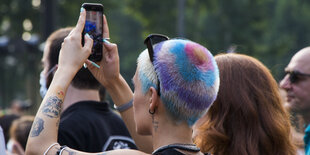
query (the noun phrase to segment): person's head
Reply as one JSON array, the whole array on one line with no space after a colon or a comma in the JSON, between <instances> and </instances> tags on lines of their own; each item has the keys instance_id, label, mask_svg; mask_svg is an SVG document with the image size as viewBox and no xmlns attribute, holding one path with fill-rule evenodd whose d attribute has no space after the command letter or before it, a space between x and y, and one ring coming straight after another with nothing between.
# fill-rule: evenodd
<instances>
[{"instance_id":1,"label":"person's head","mask_svg":"<svg viewBox=\"0 0 310 155\"><path fill-rule=\"evenodd\" d=\"M140 134L151 134L152 128L152 115L160 115L164 113L170 120L176 124L184 123L190 127L206 112L216 98L219 86L219 75L217 66L211 53L204 47L192 41L179 39L173 39L161 42L153 46L154 52L153 61L152 63L147 49L142 52L138 58L137 63L137 69L133 81L135 86L133 102L134 102L134 110L137 132Z\"/></svg>"},{"instance_id":2,"label":"person's head","mask_svg":"<svg viewBox=\"0 0 310 155\"><path fill-rule=\"evenodd\" d=\"M310 47L308 47L301 50L294 55L291 60L287 67L285 68L285 72L287 73L283 80L280 83L280 87L286 91L286 100L290 109L292 112L296 112L301 114L305 114L310 113Z\"/></svg>"},{"instance_id":3,"label":"person's head","mask_svg":"<svg viewBox=\"0 0 310 155\"><path fill-rule=\"evenodd\" d=\"M2 127L5 140L6 145L8 141L10 136L9 135L9 131L12 125L13 121L21 117L19 116L21 115L11 114L7 114L0 117L0 126Z\"/></svg>"},{"instance_id":4,"label":"person's head","mask_svg":"<svg viewBox=\"0 0 310 155\"><path fill-rule=\"evenodd\" d=\"M11 113L18 115L22 114L23 110L21 104L22 106L21 100L14 99L11 103L10 109L11 111Z\"/></svg>"},{"instance_id":5,"label":"person's head","mask_svg":"<svg viewBox=\"0 0 310 155\"><path fill-rule=\"evenodd\" d=\"M282 105L276 82L267 68L259 61L252 57L240 54L219 54L215 58L219 68L221 83L218 95L216 100L203 118L196 123L194 129L197 133L195 139L195 143L201 148L203 152L207 152L219 154L237 154L241 155L246 154L256 155L263 154L294 154L294 148L290 139L290 125L289 116Z\"/></svg>"},{"instance_id":6,"label":"person's head","mask_svg":"<svg viewBox=\"0 0 310 155\"><path fill-rule=\"evenodd\" d=\"M31 103L28 102L30 101L25 100L27 101L23 101L18 99L14 99L11 103L11 105L10 110L12 114L21 115L23 115L24 112L31 107Z\"/></svg>"},{"instance_id":7,"label":"person's head","mask_svg":"<svg viewBox=\"0 0 310 155\"><path fill-rule=\"evenodd\" d=\"M25 151L26 144L28 139L28 136L30 132L32 124L34 120L34 117L32 116L23 116L18 119L14 120L14 121L10 129L10 138L19 143Z\"/></svg>"},{"instance_id":8,"label":"person's head","mask_svg":"<svg viewBox=\"0 0 310 155\"><path fill-rule=\"evenodd\" d=\"M54 73L57 68L59 53L63 42L65 38L70 33L73 28L74 27L70 27L66 28L62 28L52 33L47 39L42 60L42 63L44 68L41 74L42 74L44 79L46 80L43 82L43 86L45 84L47 88L48 88L53 78ZM94 89L98 90L100 85L99 83L93 76L89 71L88 69L82 68L81 68L75 76L73 80L72 79L72 84L75 88L82 89Z\"/></svg>"}]
</instances>

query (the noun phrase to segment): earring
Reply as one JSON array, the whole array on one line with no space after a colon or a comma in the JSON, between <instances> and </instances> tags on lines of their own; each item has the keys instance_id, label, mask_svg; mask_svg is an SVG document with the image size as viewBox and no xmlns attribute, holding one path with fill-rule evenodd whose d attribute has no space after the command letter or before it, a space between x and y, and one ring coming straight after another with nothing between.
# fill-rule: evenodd
<instances>
[{"instance_id":1,"label":"earring","mask_svg":"<svg viewBox=\"0 0 310 155\"><path fill-rule=\"evenodd\" d=\"M155 108L153 112L152 113L150 109L149 108L149 112L152 116L155 112Z\"/></svg>"}]
</instances>

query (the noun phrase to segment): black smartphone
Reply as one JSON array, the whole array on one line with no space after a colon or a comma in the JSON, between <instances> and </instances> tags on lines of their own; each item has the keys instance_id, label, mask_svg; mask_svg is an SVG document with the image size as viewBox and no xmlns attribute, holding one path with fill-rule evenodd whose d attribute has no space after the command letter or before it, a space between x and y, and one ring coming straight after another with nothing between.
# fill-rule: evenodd
<instances>
[{"instance_id":1,"label":"black smartphone","mask_svg":"<svg viewBox=\"0 0 310 155\"><path fill-rule=\"evenodd\" d=\"M83 32L82 33L82 44L84 47L84 36L87 32L93 40L93 45L91 55L89 56L89 60L96 62L100 61L102 58L102 50L103 46L102 42L103 36L103 5L98 3L83 3L82 6L85 9L86 13L86 20Z\"/></svg>"}]
</instances>

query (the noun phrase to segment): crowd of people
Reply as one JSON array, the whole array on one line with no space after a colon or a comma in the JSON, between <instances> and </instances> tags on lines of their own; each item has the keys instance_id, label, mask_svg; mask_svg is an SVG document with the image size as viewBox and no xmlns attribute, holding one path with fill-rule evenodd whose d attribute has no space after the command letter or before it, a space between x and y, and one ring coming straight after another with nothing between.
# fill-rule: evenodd
<instances>
[{"instance_id":1,"label":"crowd of people","mask_svg":"<svg viewBox=\"0 0 310 155\"><path fill-rule=\"evenodd\" d=\"M310 47L304 48L295 54L285 69L286 74L283 80L278 84L266 66L258 60L250 56L234 53L219 54L215 56L205 47L191 40L176 38L171 39L165 35L151 34L143 41L146 46L137 59L137 65L135 74L132 80L134 87L133 92L120 73L120 66L117 45L105 38L110 38L108 24L105 16L103 16L103 59L99 62L93 62L87 59L91 52L93 41L88 35L81 36L85 23L86 11L82 9L76 27L61 28L50 35L46 42L42 61L44 68L40 75L41 93L43 99L35 117L23 116L15 120L10 127L10 146L14 147L12 154L49 154L53 155L94 154L153 154L158 155L173 154L177 155L182 154L249 155L288 155L303 154L310 155ZM109 93L116 107L116 112L110 108L105 99L105 92ZM8 138L4 138L0 127L0 155L4 152L5 144ZM292 116L298 116L302 125L291 121ZM84 47L80 42L83 36L85 41Z\"/></svg>"},{"instance_id":2,"label":"crowd of people","mask_svg":"<svg viewBox=\"0 0 310 155\"><path fill-rule=\"evenodd\" d=\"M28 115L27 114L27 110L31 107L31 103L27 100L23 101L19 99L15 99L11 102L11 106L7 109L4 109L0 111L0 155L2 155L1 153L5 152L7 154L24 154L25 152L26 144L31 127L33 122L34 116Z\"/></svg>"}]
</instances>

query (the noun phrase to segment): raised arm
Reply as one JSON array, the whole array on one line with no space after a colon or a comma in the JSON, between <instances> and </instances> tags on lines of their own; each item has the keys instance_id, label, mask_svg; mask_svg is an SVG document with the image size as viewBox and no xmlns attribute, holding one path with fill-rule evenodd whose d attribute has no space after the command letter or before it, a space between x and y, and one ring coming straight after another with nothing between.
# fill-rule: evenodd
<instances>
[{"instance_id":1,"label":"raised arm","mask_svg":"<svg viewBox=\"0 0 310 155\"><path fill-rule=\"evenodd\" d=\"M125 104L129 102L133 99L133 93L129 86L120 73L119 60L117 45L109 42L108 41L104 41L103 55L103 59L101 60L99 69L93 66L90 61L87 61L88 68L91 72L96 78L106 89L109 93L113 101L116 106L120 106ZM129 131L137 146L141 151L149 153L153 152L152 141L152 136L142 136L136 133L136 127L134 119L134 114L132 106L129 109L122 112L120 112L123 119ZM106 20L105 16L103 17L104 25L103 30L104 34L104 38L109 38L109 32L107 20Z\"/></svg>"},{"instance_id":2,"label":"raised arm","mask_svg":"<svg viewBox=\"0 0 310 155\"><path fill-rule=\"evenodd\" d=\"M85 22L85 11L81 11L79 19L77 25L70 33L65 39L61 49L59 58L58 67L52 82L45 96L37 113L33 124L29 136L26 149L26 154L43 154L46 149L52 144L57 142L57 135L61 108L67 89L73 78L77 72L81 67L91 53L92 41L91 37L85 36L85 44L82 48L81 41L81 35ZM54 146L59 148L59 145Z\"/></svg>"},{"instance_id":3,"label":"raised arm","mask_svg":"<svg viewBox=\"0 0 310 155\"><path fill-rule=\"evenodd\" d=\"M33 155L37 155L48 154L53 155L57 154L57 152L61 155L77 155L94 154L99 155L130 154L146 154L136 150L115 150L106 152L98 153L86 153L71 149L67 147L61 146L57 143L57 136L60 114L62 107L61 108L67 89L76 73L81 68L83 63L85 62L90 55L93 43L92 39L86 35L85 38L85 44L82 48L81 41L81 36L85 22L85 11L81 11L79 19L76 26L65 39L60 52L57 71L56 71L52 82L45 96L37 113L31 130L29 136L26 148L26 154Z\"/></svg>"}]
</instances>

